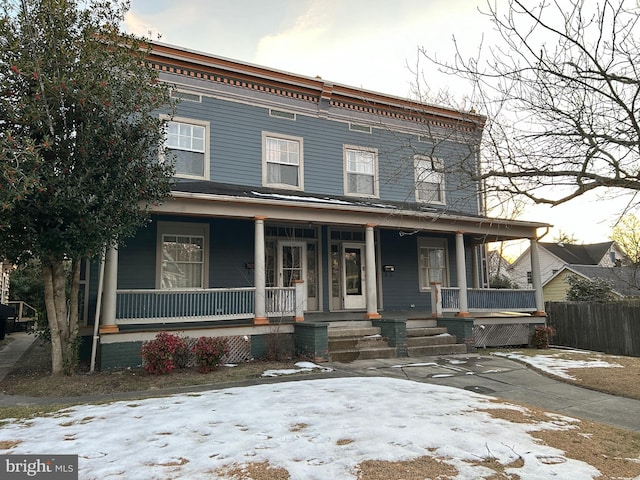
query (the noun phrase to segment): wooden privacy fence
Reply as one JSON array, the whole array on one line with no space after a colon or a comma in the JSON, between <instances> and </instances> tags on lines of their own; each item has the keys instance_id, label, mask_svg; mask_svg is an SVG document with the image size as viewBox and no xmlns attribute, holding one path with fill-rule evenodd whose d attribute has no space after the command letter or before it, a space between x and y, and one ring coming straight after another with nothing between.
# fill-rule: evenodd
<instances>
[{"instance_id":1,"label":"wooden privacy fence","mask_svg":"<svg viewBox=\"0 0 640 480\"><path fill-rule=\"evenodd\" d=\"M640 304L636 303L618 302L599 303L591 302L548 302L546 306L549 322L556 330L556 335L552 340L552 344L619 355L640 356Z\"/></svg>"}]
</instances>

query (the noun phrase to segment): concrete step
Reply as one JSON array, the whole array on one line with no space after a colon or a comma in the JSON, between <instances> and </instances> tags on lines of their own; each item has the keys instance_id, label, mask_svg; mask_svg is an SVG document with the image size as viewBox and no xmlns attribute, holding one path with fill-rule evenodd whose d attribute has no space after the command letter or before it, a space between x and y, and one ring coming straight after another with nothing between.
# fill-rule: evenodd
<instances>
[{"instance_id":1,"label":"concrete step","mask_svg":"<svg viewBox=\"0 0 640 480\"><path fill-rule=\"evenodd\" d=\"M330 351L331 361L345 363L351 362L357 360L388 358L394 358L396 353L395 348L389 347L380 348L357 350L346 350Z\"/></svg>"},{"instance_id":2,"label":"concrete step","mask_svg":"<svg viewBox=\"0 0 640 480\"><path fill-rule=\"evenodd\" d=\"M448 333L447 328L445 327L420 327L416 328L407 328L407 337L421 337L439 335Z\"/></svg>"},{"instance_id":3,"label":"concrete step","mask_svg":"<svg viewBox=\"0 0 640 480\"><path fill-rule=\"evenodd\" d=\"M340 350L357 349L376 348L381 346L388 347L388 345L384 339L381 336L377 335L376 336L364 337L337 337L329 338L329 351Z\"/></svg>"},{"instance_id":4,"label":"concrete step","mask_svg":"<svg viewBox=\"0 0 640 480\"><path fill-rule=\"evenodd\" d=\"M328 328L327 332L329 338L360 337L365 337L370 336L379 335L381 331L379 327L345 327L341 328Z\"/></svg>"},{"instance_id":5,"label":"concrete step","mask_svg":"<svg viewBox=\"0 0 640 480\"><path fill-rule=\"evenodd\" d=\"M437 356L441 355L460 354L467 353L466 345L462 344L448 344L444 345L420 346L411 347L407 347L407 352L409 357Z\"/></svg>"},{"instance_id":6,"label":"concrete step","mask_svg":"<svg viewBox=\"0 0 640 480\"><path fill-rule=\"evenodd\" d=\"M407 347L431 346L440 345L448 345L455 344L457 339L453 336L447 334L447 335L428 336L422 337L411 337L407 338Z\"/></svg>"},{"instance_id":7,"label":"concrete step","mask_svg":"<svg viewBox=\"0 0 640 480\"><path fill-rule=\"evenodd\" d=\"M332 321L328 322L328 329L341 328L361 328L361 327L365 328L372 327L372 322L369 320L345 320L341 321Z\"/></svg>"},{"instance_id":8,"label":"concrete step","mask_svg":"<svg viewBox=\"0 0 640 480\"><path fill-rule=\"evenodd\" d=\"M408 329L416 328L433 327L437 327L437 319L431 318L408 318L406 324Z\"/></svg>"}]
</instances>

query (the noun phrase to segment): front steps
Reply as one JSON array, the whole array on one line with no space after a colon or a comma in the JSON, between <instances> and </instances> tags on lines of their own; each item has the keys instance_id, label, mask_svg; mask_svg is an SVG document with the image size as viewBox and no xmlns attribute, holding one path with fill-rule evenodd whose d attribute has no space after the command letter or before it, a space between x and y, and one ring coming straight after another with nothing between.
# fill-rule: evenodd
<instances>
[{"instance_id":1,"label":"front steps","mask_svg":"<svg viewBox=\"0 0 640 480\"><path fill-rule=\"evenodd\" d=\"M399 350L395 347L390 347L386 339L381 334L381 328L372 326L372 321L340 321L329 323L327 331L328 339L328 348L330 361L341 362L350 362L356 360L386 358L395 358ZM436 319L409 319L406 323L406 353L408 357L434 356L467 353L466 345L456 343L456 337L448 334L447 329L443 327L437 327Z\"/></svg>"},{"instance_id":2,"label":"front steps","mask_svg":"<svg viewBox=\"0 0 640 480\"><path fill-rule=\"evenodd\" d=\"M410 357L433 356L467 353L467 348L465 344L456 344L456 337L449 334L445 327L438 327L436 319L409 319L407 322L407 355Z\"/></svg>"},{"instance_id":3,"label":"front steps","mask_svg":"<svg viewBox=\"0 0 640 480\"><path fill-rule=\"evenodd\" d=\"M373 327L371 321L347 321L343 322L331 322L328 327L328 336L329 354L331 361L340 362L350 362L356 360L368 359L389 358L395 357L396 349L389 346L387 342L381 335L381 329L377 327Z\"/></svg>"}]
</instances>

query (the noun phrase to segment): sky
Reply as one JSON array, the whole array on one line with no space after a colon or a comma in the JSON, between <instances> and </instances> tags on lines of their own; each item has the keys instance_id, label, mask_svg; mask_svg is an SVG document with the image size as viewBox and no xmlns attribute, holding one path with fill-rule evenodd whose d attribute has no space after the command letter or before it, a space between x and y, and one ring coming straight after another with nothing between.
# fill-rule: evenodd
<instances>
[{"instance_id":1,"label":"sky","mask_svg":"<svg viewBox=\"0 0 640 480\"><path fill-rule=\"evenodd\" d=\"M489 18L478 10L486 11L486 0L180 0L133 0L125 24L127 31L186 48L311 77L319 76L326 80L405 98L414 96L416 88L434 95L444 88L461 99L470 94L470 87L461 80L438 72L437 68L418 55L418 46L441 59L451 59L454 51L453 37L468 58L474 55L480 42L491 43L497 39ZM519 219L550 223L555 226L541 241L552 242L563 233L576 239L577 243L595 243L609 240L611 228L626 205L625 200L611 199L610 193L602 192L556 207L528 207Z\"/></svg>"},{"instance_id":2,"label":"sky","mask_svg":"<svg viewBox=\"0 0 640 480\"><path fill-rule=\"evenodd\" d=\"M429 455L456 467L460 478L483 478L490 473L479 461L489 455L505 466L505 475L512 474L523 480L550 478L592 479L601 476L592 465L566 457L563 451L545 445L529 433L536 430L572 430L579 421L565 416L549 413L546 420L516 423L493 417L487 411L493 409L510 409L524 411L521 407L461 389L394 378L372 377L351 377L280 382L140 400L76 406L36 418L4 421L0 431L3 453L40 455L44 453L79 456L79 477L85 480L183 478L193 480L208 478L232 478L222 473L235 465L267 462L271 467L287 469L292 480L357 479L357 465L367 460L410 460ZM298 368L321 368L303 361ZM578 362L575 366L589 366L588 362Z\"/></svg>"}]
</instances>

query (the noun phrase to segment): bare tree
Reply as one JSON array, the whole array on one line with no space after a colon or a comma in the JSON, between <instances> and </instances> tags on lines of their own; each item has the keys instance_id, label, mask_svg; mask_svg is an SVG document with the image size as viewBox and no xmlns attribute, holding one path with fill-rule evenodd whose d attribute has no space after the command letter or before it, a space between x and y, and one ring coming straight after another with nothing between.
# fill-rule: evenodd
<instances>
[{"instance_id":1,"label":"bare tree","mask_svg":"<svg viewBox=\"0 0 640 480\"><path fill-rule=\"evenodd\" d=\"M483 139L483 167L479 175L496 192L521 195L537 203L558 205L593 190L623 193L640 191L640 6L636 0L542 0L537 5L521 0L488 1L486 13L500 37L496 45L480 45L476 56L468 60L456 45L457 54L452 62L444 62L422 48L422 54L446 72L468 79L473 83L473 106L487 117Z\"/></svg>"}]
</instances>

